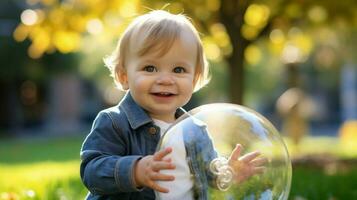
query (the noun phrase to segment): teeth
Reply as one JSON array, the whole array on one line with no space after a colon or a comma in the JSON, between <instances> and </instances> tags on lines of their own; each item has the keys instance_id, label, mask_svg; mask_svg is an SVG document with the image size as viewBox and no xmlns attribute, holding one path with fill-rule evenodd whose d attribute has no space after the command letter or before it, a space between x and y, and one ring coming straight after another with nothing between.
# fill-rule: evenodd
<instances>
[{"instance_id":1,"label":"teeth","mask_svg":"<svg viewBox=\"0 0 357 200\"><path fill-rule=\"evenodd\" d=\"M172 94L173 93L165 92L160 92L156 93L156 94L164 96L168 96Z\"/></svg>"}]
</instances>

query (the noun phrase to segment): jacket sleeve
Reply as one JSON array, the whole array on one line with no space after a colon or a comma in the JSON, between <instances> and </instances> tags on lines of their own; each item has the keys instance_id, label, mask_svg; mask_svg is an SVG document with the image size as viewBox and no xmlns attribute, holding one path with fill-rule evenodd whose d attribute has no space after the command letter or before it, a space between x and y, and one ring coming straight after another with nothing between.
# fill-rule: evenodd
<instances>
[{"instance_id":1,"label":"jacket sleeve","mask_svg":"<svg viewBox=\"0 0 357 200\"><path fill-rule=\"evenodd\" d=\"M218 154L213 144L212 139L207 129L207 127L201 127L201 131L202 137L200 140L201 141L198 146L200 152L202 152L202 164L203 164L202 168L205 172L209 186L214 187L212 188L217 188L216 181L216 176L212 173L210 169L210 165L212 160L218 157Z\"/></svg>"},{"instance_id":2,"label":"jacket sleeve","mask_svg":"<svg viewBox=\"0 0 357 200\"><path fill-rule=\"evenodd\" d=\"M184 136L185 146L187 150L188 162L191 167L191 171L195 178L195 187L207 190L209 186L216 188L216 177L210 170L210 164L212 160L218 157L218 153L214 147L212 140L205 124L199 120L192 118L192 120L189 120L185 123L189 123L185 127L185 132Z\"/></svg>"},{"instance_id":3,"label":"jacket sleeve","mask_svg":"<svg viewBox=\"0 0 357 200\"><path fill-rule=\"evenodd\" d=\"M126 148L127 140L123 134L125 134L119 128L114 126L112 119L109 114L105 112L100 112L94 121L91 131L83 143L80 154L81 158L80 174L83 182L90 192L94 194L106 195L124 192L134 192L139 190L135 187L134 178L134 165L137 160L141 158L141 156L135 155L126 155Z\"/></svg>"}]
</instances>

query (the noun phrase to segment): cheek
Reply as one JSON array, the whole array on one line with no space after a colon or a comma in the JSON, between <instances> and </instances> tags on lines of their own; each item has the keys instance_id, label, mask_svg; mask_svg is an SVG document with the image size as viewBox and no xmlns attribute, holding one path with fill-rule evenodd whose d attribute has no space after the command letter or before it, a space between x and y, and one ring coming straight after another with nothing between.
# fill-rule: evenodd
<instances>
[{"instance_id":1,"label":"cheek","mask_svg":"<svg viewBox=\"0 0 357 200\"><path fill-rule=\"evenodd\" d=\"M144 88L148 87L150 81L151 80L146 77L141 76L137 76L132 82L132 87L134 87L138 89L144 89Z\"/></svg>"},{"instance_id":2,"label":"cheek","mask_svg":"<svg viewBox=\"0 0 357 200\"><path fill-rule=\"evenodd\" d=\"M181 86L184 90L184 91L188 93L192 93L194 86L193 78L189 77L191 78L187 78L181 81Z\"/></svg>"}]
</instances>

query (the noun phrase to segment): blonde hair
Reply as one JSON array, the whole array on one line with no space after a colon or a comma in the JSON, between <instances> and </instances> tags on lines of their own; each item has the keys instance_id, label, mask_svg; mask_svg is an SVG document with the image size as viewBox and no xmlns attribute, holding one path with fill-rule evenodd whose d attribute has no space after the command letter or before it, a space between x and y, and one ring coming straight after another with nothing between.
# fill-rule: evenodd
<instances>
[{"instance_id":1,"label":"blonde hair","mask_svg":"<svg viewBox=\"0 0 357 200\"><path fill-rule=\"evenodd\" d=\"M209 82L209 69L207 60L205 56L201 41L198 32L188 18L182 14L172 14L163 10L155 10L149 12L134 19L125 31L120 39L116 48L111 55L104 58L104 63L109 69L117 87L121 88L118 76L123 66L125 66L126 53L130 47L130 43L134 40L138 41L139 40L143 41L141 46L136 52L140 57L148 53L154 49L157 50L159 56L164 55L171 47L176 39L179 38L182 31L191 31L197 43L197 59L195 68L194 83L194 91L197 91Z\"/></svg>"}]
</instances>

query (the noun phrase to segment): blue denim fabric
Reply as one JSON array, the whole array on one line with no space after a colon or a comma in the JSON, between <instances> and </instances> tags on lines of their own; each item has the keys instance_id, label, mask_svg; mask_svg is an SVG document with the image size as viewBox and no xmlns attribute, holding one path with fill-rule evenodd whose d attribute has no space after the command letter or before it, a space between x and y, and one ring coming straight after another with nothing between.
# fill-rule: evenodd
<instances>
[{"instance_id":1,"label":"blue denim fabric","mask_svg":"<svg viewBox=\"0 0 357 200\"><path fill-rule=\"evenodd\" d=\"M187 120L186 118L184 129L184 142L187 154L187 161L189 165L194 181L194 199L203 200L209 199L208 194L208 186L211 186L212 188L216 188L216 184L215 182L216 178L210 170L209 168L212 160L218 157L218 154L215 149L206 127L204 123L192 117Z\"/></svg>"},{"instance_id":2,"label":"blue denim fabric","mask_svg":"<svg viewBox=\"0 0 357 200\"><path fill-rule=\"evenodd\" d=\"M136 161L144 156L154 154L158 143L160 139L160 128L154 125L153 121L145 111L136 103L128 92L121 102L117 106L109 108L100 112L94 121L90 132L83 143L80 154L81 158L80 174L83 182L90 192L85 199L92 200L110 200L114 199L127 200L148 200L155 199L155 195L152 189L146 188L139 189L134 186L134 165ZM191 172L194 177L194 187L195 199L203 200L208 199L208 184L214 186L214 177L210 174L208 169L210 161L215 158L217 154L213 147L212 142L206 130L205 125L197 120L192 120L192 125L189 129L183 130L189 134L184 134L184 140L187 153L187 159ZM185 111L181 108L176 112L176 117L182 115Z\"/></svg>"},{"instance_id":3,"label":"blue denim fabric","mask_svg":"<svg viewBox=\"0 0 357 200\"><path fill-rule=\"evenodd\" d=\"M83 144L80 155L81 159L80 174L83 182L90 192L86 198L90 200L97 199L119 199L124 200L135 199L139 200L144 199L155 199L155 194L150 188L144 188L140 190L134 186L134 180L133 167L136 161L142 157L147 155L154 154L158 142L160 138L160 128L154 125L152 120L144 110L136 104L128 92L119 105L102 111L97 116L93 123L92 129Z\"/></svg>"}]
</instances>

